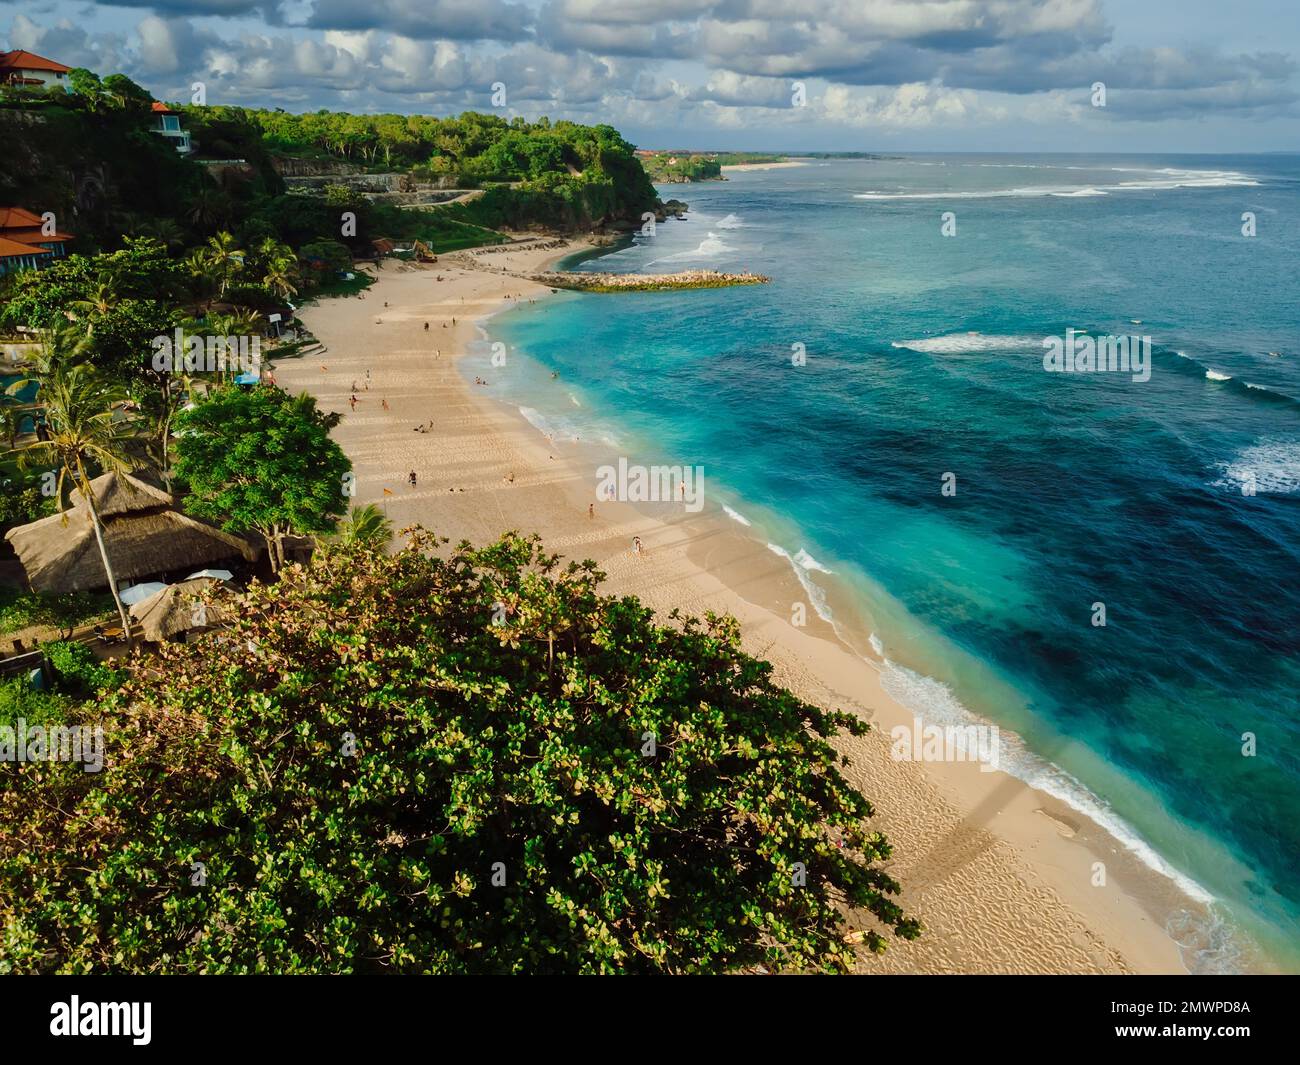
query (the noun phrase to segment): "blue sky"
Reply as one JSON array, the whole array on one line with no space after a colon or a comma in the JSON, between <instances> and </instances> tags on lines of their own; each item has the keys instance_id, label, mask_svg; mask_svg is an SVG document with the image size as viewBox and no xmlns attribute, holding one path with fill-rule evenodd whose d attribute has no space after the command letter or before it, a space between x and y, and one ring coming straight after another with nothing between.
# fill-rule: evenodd
<instances>
[{"instance_id":1,"label":"blue sky","mask_svg":"<svg viewBox=\"0 0 1300 1065\"><path fill-rule=\"evenodd\" d=\"M1300 2L1294 0L776 0L121 0L117 3L0 0L0 35L6 47L28 49L72 65L126 73L164 99L188 99L193 82L203 82L210 104L440 114L493 109L493 84L505 85L502 114L611 122L639 145L797 150L1132 151L1238 152L1300 149ZM1096 82L1106 86L1106 106L1092 105Z\"/></svg>"}]
</instances>

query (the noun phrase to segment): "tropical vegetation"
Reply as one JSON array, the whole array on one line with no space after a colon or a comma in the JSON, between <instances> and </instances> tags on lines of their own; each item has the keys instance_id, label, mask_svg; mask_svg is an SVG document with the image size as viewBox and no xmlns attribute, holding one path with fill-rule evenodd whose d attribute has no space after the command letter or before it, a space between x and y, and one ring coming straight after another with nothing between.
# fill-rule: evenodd
<instances>
[{"instance_id":1,"label":"tropical vegetation","mask_svg":"<svg viewBox=\"0 0 1300 1065\"><path fill-rule=\"evenodd\" d=\"M489 547L451 549L420 533L392 556L357 543L323 547L309 567L288 566L275 586L252 585L222 632L132 662L119 689L64 712L67 721L102 725L107 747L101 774L62 762L0 766L17 786L0 788L0 882L14 887L0 894L0 971L35 973L710 973L748 971L844 972L855 964L854 940L875 952L921 931L895 902L899 887L881 866L892 854L887 840L868 826L873 807L842 775L833 736L867 730L859 718L806 704L772 682L771 666L742 652L734 619L678 617L663 625L637 599L603 596L593 563L561 563L534 539L508 535ZM846 933L850 913L866 927Z\"/></svg>"}]
</instances>

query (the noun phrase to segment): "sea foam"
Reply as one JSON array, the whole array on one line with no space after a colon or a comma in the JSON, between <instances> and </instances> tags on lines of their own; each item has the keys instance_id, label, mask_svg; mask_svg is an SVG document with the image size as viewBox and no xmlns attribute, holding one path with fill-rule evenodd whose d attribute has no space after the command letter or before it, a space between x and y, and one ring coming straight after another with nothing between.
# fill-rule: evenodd
<instances>
[{"instance_id":1,"label":"sea foam","mask_svg":"<svg viewBox=\"0 0 1300 1065\"><path fill-rule=\"evenodd\" d=\"M987 335L976 332L965 332L930 338L911 339L892 342L891 347L911 350L932 354L964 354L984 352L1042 352L1044 338L1035 336Z\"/></svg>"}]
</instances>

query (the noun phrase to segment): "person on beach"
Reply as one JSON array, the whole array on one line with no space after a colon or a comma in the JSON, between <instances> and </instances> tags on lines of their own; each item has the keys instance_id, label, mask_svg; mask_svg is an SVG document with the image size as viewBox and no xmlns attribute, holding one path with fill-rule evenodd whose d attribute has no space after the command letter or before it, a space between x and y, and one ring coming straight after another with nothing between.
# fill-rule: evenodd
<instances>
[{"instance_id":1,"label":"person on beach","mask_svg":"<svg viewBox=\"0 0 1300 1065\"><path fill-rule=\"evenodd\" d=\"M389 412L390 408L388 402L385 397L381 401L382 409Z\"/></svg>"},{"instance_id":2,"label":"person on beach","mask_svg":"<svg viewBox=\"0 0 1300 1065\"><path fill-rule=\"evenodd\" d=\"M642 555L642 545L639 537L633 537L633 551L634 557L640 558Z\"/></svg>"},{"instance_id":3,"label":"person on beach","mask_svg":"<svg viewBox=\"0 0 1300 1065\"><path fill-rule=\"evenodd\" d=\"M370 386L371 376L371 372L368 367L365 373L365 388L368 392Z\"/></svg>"},{"instance_id":4,"label":"person on beach","mask_svg":"<svg viewBox=\"0 0 1300 1065\"><path fill-rule=\"evenodd\" d=\"M589 519L594 519L594 503L589 503L588 511L588 515Z\"/></svg>"},{"instance_id":5,"label":"person on beach","mask_svg":"<svg viewBox=\"0 0 1300 1065\"><path fill-rule=\"evenodd\" d=\"M356 396L352 395L350 398L351 409L355 412L356 406L358 401Z\"/></svg>"},{"instance_id":6,"label":"person on beach","mask_svg":"<svg viewBox=\"0 0 1300 1065\"><path fill-rule=\"evenodd\" d=\"M424 321L424 331L428 331L429 329L429 325L428 321Z\"/></svg>"},{"instance_id":7,"label":"person on beach","mask_svg":"<svg viewBox=\"0 0 1300 1065\"><path fill-rule=\"evenodd\" d=\"M417 471L411 470L408 476L409 485L413 488L417 486Z\"/></svg>"}]
</instances>

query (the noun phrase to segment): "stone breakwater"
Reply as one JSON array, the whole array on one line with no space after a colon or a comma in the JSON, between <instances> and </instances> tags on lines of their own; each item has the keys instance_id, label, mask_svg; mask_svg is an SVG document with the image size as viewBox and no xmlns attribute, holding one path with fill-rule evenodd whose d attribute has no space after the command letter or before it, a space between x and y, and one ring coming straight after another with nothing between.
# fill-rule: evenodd
<instances>
[{"instance_id":1,"label":"stone breakwater","mask_svg":"<svg viewBox=\"0 0 1300 1065\"><path fill-rule=\"evenodd\" d=\"M770 282L770 277L747 272L729 273L707 270L693 270L667 274L623 274L567 272L549 272L530 275L530 279L550 287L596 292L651 291L724 287L763 284Z\"/></svg>"}]
</instances>

